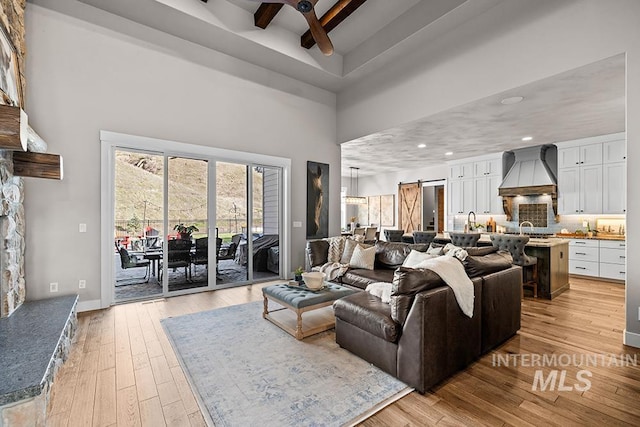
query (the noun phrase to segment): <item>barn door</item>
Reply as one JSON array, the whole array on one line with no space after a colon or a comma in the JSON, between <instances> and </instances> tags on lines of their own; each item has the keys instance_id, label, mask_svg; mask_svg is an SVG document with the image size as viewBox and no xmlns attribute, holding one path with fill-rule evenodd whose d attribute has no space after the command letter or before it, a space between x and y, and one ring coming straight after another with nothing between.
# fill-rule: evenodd
<instances>
[{"instance_id":1,"label":"barn door","mask_svg":"<svg viewBox=\"0 0 640 427\"><path fill-rule=\"evenodd\" d=\"M399 204L399 229L403 229L405 233L410 233L421 230L421 218L422 214L421 197L421 182L416 182L418 183L399 184L398 196Z\"/></svg>"}]
</instances>

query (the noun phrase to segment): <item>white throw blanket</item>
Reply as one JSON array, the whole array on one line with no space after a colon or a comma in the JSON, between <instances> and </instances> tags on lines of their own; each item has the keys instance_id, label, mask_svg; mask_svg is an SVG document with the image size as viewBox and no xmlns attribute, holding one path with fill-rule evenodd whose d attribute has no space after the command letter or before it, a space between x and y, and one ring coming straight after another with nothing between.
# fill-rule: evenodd
<instances>
[{"instance_id":1,"label":"white throw blanket","mask_svg":"<svg viewBox=\"0 0 640 427\"><path fill-rule=\"evenodd\" d=\"M326 274L326 281L332 281L339 277L343 276L347 271L349 267L349 264L342 264L335 262L328 262L323 265L319 267L312 268L312 271L317 271L322 272Z\"/></svg>"},{"instance_id":2,"label":"white throw blanket","mask_svg":"<svg viewBox=\"0 0 640 427\"><path fill-rule=\"evenodd\" d=\"M452 257L444 256L425 260L418 264L415 268L421 268L431 270L440 276L445 283L453 290L456 299L460 307L464 314L471 318L473 316L474 298L474 289L473 284L467 275L461 262Z\"/></svg>"},{"instance_id":3,"label":"white throw blanket","mask_svg":"<svg viewBox=\"0 0 640 427\"><path fill-rule=\"evenodd\" d=\"M391 299L392 283L384 282L375 282L368 285L365 290L372 295L379 297L383 303L390 303Z\"/></svg>"}]
</instances>

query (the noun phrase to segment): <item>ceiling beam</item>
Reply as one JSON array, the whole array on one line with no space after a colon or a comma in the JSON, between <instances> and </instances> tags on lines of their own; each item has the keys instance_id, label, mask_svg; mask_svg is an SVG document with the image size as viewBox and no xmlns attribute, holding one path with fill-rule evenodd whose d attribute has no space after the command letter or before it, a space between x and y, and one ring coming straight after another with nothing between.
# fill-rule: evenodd
<instances>
[{"instance_id":1,"label":"ceiling beam","mask_svg":"<svg viewBox=\"0 0 640 427\"><path fill-rule=\"evenodd\" d=\"M319 20L322 26L325 30L328 33L341 23L359 7L367 1L365 0L340 0L334 4ZM301 37L301 46L302 46L308 49L315 45L315 41L312 36L310 30L307 30Z\"/></svg>"},{"instance_id":2,"label":"ceiling beam","mask_svg":"<svg viewBox=\"0 0 640 427\"><path fill-rule=\"evenodd\" d=\"M285 5L281 3L262 3L254 14L254 22L257 27L264 29L270 24L273 19L281 9Z\"/></svg>"}]
</instances>

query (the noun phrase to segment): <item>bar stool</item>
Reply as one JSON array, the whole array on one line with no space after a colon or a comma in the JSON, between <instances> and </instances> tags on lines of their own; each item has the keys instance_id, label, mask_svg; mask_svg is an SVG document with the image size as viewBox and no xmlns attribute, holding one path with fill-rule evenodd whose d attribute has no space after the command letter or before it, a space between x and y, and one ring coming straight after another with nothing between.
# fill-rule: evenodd
<instances>
[{"instance_id":1,"label":"bar stool","mask_svg":"<svg viewBox=\"0 0 640 427\"><path fill-rule=\"evenodd\" d=\"M434 231L414 231L413 234L414 243L419 244L430 244L436 236L436 232Z\"/></svg>"},{"instance_id":2,"label":"bar stool","mask_svg":"<svg viewBox=\"0 0 640 427\"><path fill-rule=\"evenodd\" d=\"M522 266L523 272L523 277L522 296L524 299L524 287L532 287L534 298L538 297L538 271L537 258L526 254L524 249L529 240L529 236L492 234L490 237L492 244L500 250L505 250L510 252L512 256L514 265ZM532 280L528 280L528 271L531 271Z\"/></svg>"},{"instance_id":3,"label":"bar stool","mask_svg":"<svg viewBox=\"0 0 640 427\"><path fill-rule=\"evenodd\" d=\"M459 247L476 247L477 243L481 236L481 233L458 233L450 232L449 234L452 244Z\"/></svg>"}]
</instances>

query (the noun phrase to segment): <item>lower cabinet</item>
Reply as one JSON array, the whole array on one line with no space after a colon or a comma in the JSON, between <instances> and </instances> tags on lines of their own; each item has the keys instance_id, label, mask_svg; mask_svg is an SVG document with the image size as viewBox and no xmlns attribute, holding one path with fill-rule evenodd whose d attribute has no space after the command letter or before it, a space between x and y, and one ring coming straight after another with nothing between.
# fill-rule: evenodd
<instances>
[{"instance_id":1,"label":"lower cabinet","mask_svg":"<svg viewBox=\"0 0 640 427\"><path fill-rule=\"evenodd\" d=\"M569 245L569 272L572 274L620 280L625 280L626 276L626 242L622 241L592 240L580 239L571 239Z\"/></svg>"},{"instance_id":2,"label":"lower cabinet","mask_svg":"<svg viewBox=\"0 0 640 427\"><path fill-rule=\"evenodd\" d=\"M621 280L626 280L626 242L614 241L600 241L600 277Z\"/></svg>"}]
</instances>

